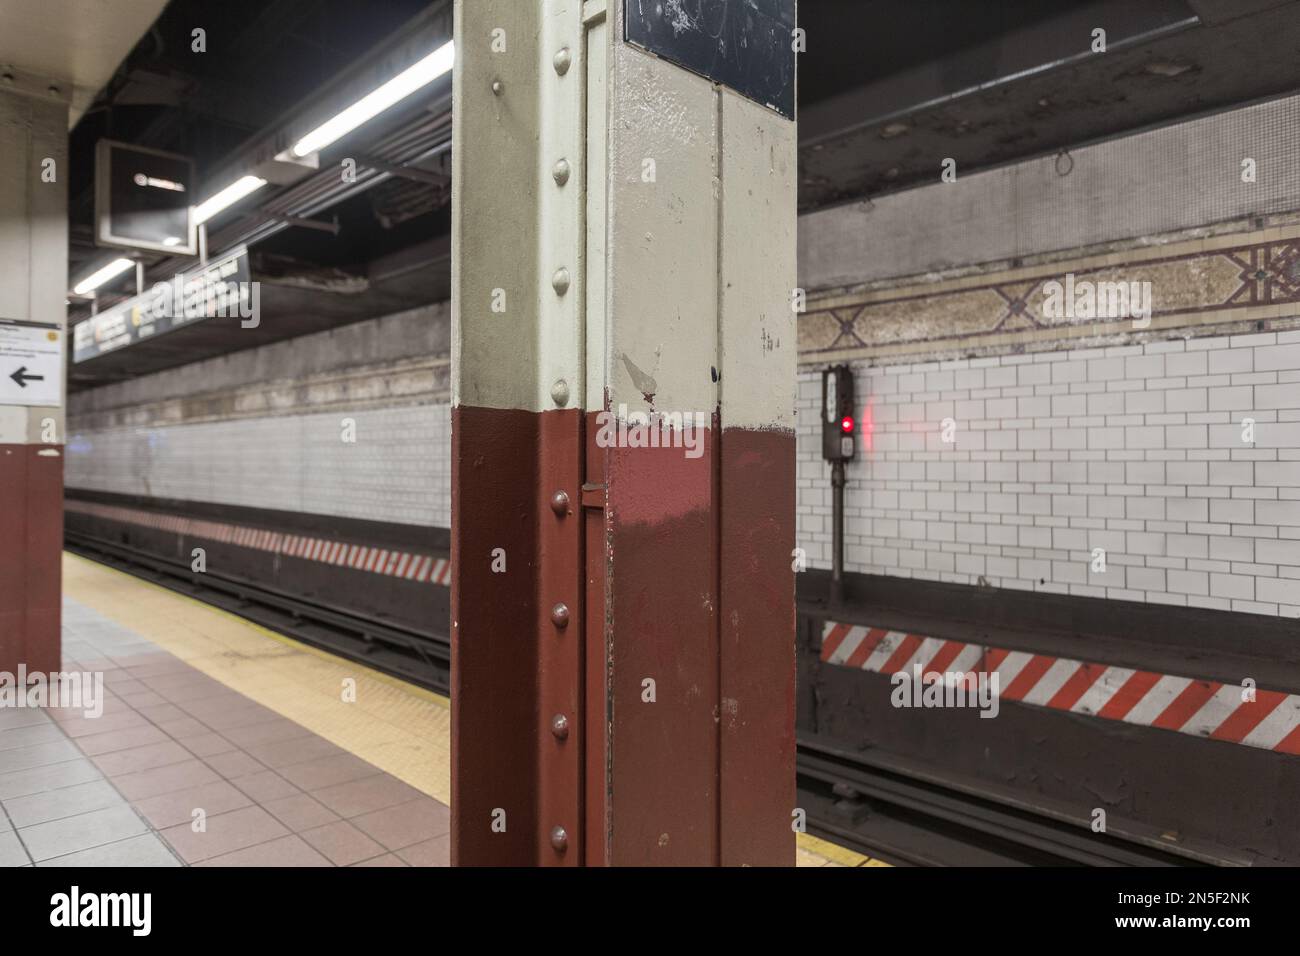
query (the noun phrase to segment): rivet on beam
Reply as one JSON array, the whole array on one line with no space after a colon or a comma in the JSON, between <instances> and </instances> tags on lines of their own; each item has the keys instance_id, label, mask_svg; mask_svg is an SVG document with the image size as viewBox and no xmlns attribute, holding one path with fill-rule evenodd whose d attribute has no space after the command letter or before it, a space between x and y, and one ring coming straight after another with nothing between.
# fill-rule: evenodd
<instances>
[{"instance_id":1,"label":"rivet on beam","mask_svg":"<svg viewBox=\"0 0 1300 956\"><path fill-rule=\"evenodd\" d=\"M566 604L562 602L555 604L551 613L551 619L556 628L562 630L566 628L569 622L570 616L570 611Z\"/></svg>"},{"instance_id":2,"label":"rivet on beam","mask_svg":"<svg viewBox=\"0 0 1300 956\"><path fill-rule=\"evenodd\" d=\"M566 381L560 379L555 382L551 390L551 396L554 402L558 406L563 407L567 405L570 395L569 387Z\"/></svg>"},{"instance_id":3,"label":"rivet on beam","mask_svg":"<svg viewBox=\"0 0 1300 956\"><path fill-rule=\"evenodd\" d=\"M552 283L555 290L558 295L562 296L566 293L570 286L570 276L569 271L562 267L554 272Z\"/></svg>"}]
</instances>

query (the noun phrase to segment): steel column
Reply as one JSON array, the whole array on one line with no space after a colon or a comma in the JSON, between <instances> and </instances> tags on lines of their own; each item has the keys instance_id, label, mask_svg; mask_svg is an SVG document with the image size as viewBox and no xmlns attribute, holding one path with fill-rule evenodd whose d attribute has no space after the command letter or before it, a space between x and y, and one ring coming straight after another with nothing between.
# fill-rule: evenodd
<instances>
[{"instance_id":1,"label":"steel column","mask_svg":"<svg viewBox=\"0 0 1300 956\"><path fill-rule=\"evenodd\" d=\"M51 673L61 669L61 562L63 527L63 463L61 447L32 444L1 444L0 449L0 541L5 545L0 550L0 673L17 674L20 664L30 673Z\"/></svg>"},{"instance_id":2,"label":"steel column","mask_svg":"<svg viewBox=\"0 0 1300 956\"><path fill-rule=\"evenodd\" d=\"M581 0L458 0L455 7L457 48L453 118L453 499L452 534L453 862L458 864L575 865L582 864L583 650L582 519L583 427L582 329L584 36Z\"/></svg>"},{"instance_id":3,"label":"steel column","mask_svg":"<svg viewBox=\"0 0 1300 956\"><path fill-rule=\"evenodd\" d=\"M0 401L0 671L14 676L23 665L29 673L59 671L61 662L61 581L64 415L61 402L24 406L24 394L10 387ZM16 89L0 90L0 318L9 333L34 326L43 343L65 341L67 287L67 186L61 177L49 182L42 175L47 162L66 176L68 103L49 99L46 82L32 85L27 96L21 81ZM18 367L32 365L24 355L25 341L5 334L6 344L16 341L16 347L2 349L0 371L6 386ZM42 370L44 380L63 376L62 361Z\"/></svg>"},{"instance_id":4,"label":"steel column","mask_svg":"<svg viewBox=\"0 0 1300 956\"><path fill-rule=\"evenodd\" d=\"M622 0L459 0L456 9L453 304L453 862L460 864L788 864L793 862L794 760L794 327L795 129L789 118L625 40L628 24ZM638 426L656 433L651 443L630 436ZM505 552L507 565L493 571L493 556ZM789 43L778 29L767 40Z\"/></svg>"}]
</instances>

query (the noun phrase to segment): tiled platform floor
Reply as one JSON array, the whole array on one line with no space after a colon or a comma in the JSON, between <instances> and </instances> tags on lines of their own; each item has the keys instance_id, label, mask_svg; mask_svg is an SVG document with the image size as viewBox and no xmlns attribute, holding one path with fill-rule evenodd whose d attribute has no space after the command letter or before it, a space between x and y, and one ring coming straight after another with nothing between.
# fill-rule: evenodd
<instances>
[{"instance_id":1,"label":"tiled platform floor","mask_svg":"<svg viewBox=\"0 0 1300 956\"><path fill-rule=\"evenodd\" d=\"M106 691L103 716L91 720L79 711L0 709L0 865L287 866L435 866L449 863L449 814L445 805L360 758L199 671L152 642L74 600L64 598L64 670L103 671Z\"/></svg>"},{"instance_id":2,"label":"tiled platform floor","mask_svg":"<svg viewBox=\"0 0 1300 956\"><path fill-rule=\"evenodd\" d=\"M447 699L335 656L303 646L215 608L82 558L64 554L66 669L104 669L109 702L98 721L75 714L0 709L0 865L344 865L365 866L446 865L449 856L450 716ZM882 863L801 833L796 857L799 866L878 866ZM196 808L206 812L206 834L192 828ZM355 700L341 701L341 681L355 687Z\"/></svg>"}]
</instances>

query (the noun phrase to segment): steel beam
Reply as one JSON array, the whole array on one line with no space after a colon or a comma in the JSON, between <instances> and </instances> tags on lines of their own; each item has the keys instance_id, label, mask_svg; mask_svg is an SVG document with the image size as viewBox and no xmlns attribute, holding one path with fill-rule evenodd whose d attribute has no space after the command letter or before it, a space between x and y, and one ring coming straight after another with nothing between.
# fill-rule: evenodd
<instances>
[{"instance_id":1,"label":"steel beam","mask_svg":"<svg viewBox=\"0 0 1300 956\"><path fill-rule=\"evenodd\" d=\"M418 167L391 163L372 157L364 155L357 155L356 160L360 164L397 177L441 187L449 186L450 182L450 176L438 172L422 169Z\"/></svg>"}]
</instances>

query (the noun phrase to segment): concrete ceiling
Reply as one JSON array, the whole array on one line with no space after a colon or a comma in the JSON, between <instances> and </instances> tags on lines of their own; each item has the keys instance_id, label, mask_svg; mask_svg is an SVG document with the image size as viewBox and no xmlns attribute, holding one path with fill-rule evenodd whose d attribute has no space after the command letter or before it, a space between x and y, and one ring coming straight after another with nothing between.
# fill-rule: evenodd
<instances>
[{"instance_id":1,"label":"concrete ceiling","mask_svg":"<svg viewBox=\"0 0 1300 956\"><path fill-rule=\"evenodd\" d=\"M5 0L0 5L0 66L16 69L71 86L69 128L75 125L97 94L166 6L168 0Z\"/></svg>"},{"instance_id":2,"label":"concrete ceiling","mask_svg":"<svg viewBox=\"0 0 1300 956\"><path fill-rule=\"evenodd\" d=\"M849 6L831 0L825 5L802 4L800 14L810 36L834 36L800 93L800 209L804 211L938 181L941 159L951 156L965 172L1069 149L1091 142L1300 89L1300 2L1288 0L1074 0L1029 6L1018 0L1009 0L1000 20L985 25L987 6L963 0L857 0ZM1107 52L1092 52L1093 29L1107 30ZM932 26L952 49L932 46ZM954 36L969 38L959 47Z\"/></svg>"}]
</instances>

